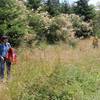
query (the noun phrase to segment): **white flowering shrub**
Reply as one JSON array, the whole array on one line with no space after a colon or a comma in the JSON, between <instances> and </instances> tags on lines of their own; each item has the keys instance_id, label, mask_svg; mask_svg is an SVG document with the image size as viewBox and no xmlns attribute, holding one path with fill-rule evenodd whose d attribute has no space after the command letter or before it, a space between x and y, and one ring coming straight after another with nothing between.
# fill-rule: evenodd
<instances>
[{"instance_id":1,"label":"white flowering shrub","mask_svg":"<svg viewBox=\"0 0 100 100\"><path fill-rule=\"evenodd\" d=\"M92 28L90 24L91 23L87 23L82 20L83 19L78 16L73 14L70 15L66 14L62 14L55 17L51 17L47 12L42 12L40 13L37 12L33 13L31 16L30 14L29 21L29 26L35 31L36 35L36 39L40 41L45 41L49 43L55 43L60 41L64 41L68 40L68 37L73 37L72 40L75 36L79 37L84 36L84 37L89 36L92 32Z\"/></svg>"},{"instance_id":2,"label":"white flowering shrub","mask_svg":"<svg viewBox=\"0 0 100 100\"><path fill-rule=\"evenodd\" d=\"M72 25L70 21L69 20L67 15L62 15L64 14L57 16L53 18L52 17L52 22L48 30L49 31L48 34L47 39L48 37L49 42L54 42L52 43L56 42L61 41L66 41L66 40L68 36L68 34L70 34L72 30Z\"/></svg>"},{"instance_id":3,"label":"white flowering shrub","mask_svg":"<svg viewBox=\"0 0 100 100\"><path fill-rule=\"evenodd\" d=\"M75 33L76 38L77 37L82 37L80 36L86 37L90 36L93 32L91 23L84 22L81 17L77 16L79 15L72 14L68 17L70 17L70 21L72 22Z\"/></svg>"}]
</instances>

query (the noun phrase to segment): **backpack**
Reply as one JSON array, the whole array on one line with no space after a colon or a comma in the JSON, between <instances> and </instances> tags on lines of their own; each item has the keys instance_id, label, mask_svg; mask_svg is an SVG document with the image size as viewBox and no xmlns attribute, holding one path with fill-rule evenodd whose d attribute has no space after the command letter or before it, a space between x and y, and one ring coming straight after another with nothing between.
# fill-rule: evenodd
<instances>
[{"instance_id":1,"label":"backpack","mask_svg":"<svg viewBox=\"0 0 100 100\"><path fill-rule=\"evenodd\" d=\"M6 60L10 61L12 64L16 64L17 62L17 56L16 52L14 48L10 48L8 51L7 55L6 56Z\"/></svg>"}]
</instances>

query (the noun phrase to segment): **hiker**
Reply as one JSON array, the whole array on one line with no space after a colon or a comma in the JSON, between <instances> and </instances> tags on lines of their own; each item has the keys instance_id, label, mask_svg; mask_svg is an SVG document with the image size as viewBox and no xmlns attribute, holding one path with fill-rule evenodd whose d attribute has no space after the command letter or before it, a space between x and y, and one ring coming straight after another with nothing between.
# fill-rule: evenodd
<instances>
[{"instance_id":1,"label":"hiker","mask_svg":"<svg viewBox=\"0 0 100 100\"><path fill-rule=\"evenodd\" d=\"M94 35L92 43L93 47L94 48L98 48L98 38L99 37L95 36Z\"/></svg>"},{"instance_id":2,"label":"hiker","mask_svg":"<svg viewBox=\"0 0 100 100\"><path fill-rule=\"evenodd\" d=\"M1 81L4 81L4 77L5 65L6 63L7 71L7 75L8 81L10 79L11 65L11 61L10 61L6 59L6 54L7 56L8 51L11 47L10 43L8 43L8 37L6 36L1 36L0 41L1 41L0 46L0 77Z\"/></svg>"}]
</instances>

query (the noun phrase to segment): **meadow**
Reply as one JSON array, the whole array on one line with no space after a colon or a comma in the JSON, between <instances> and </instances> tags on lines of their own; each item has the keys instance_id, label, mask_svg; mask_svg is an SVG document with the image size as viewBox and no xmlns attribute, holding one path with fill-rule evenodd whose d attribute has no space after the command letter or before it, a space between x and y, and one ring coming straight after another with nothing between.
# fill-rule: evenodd
<instances>
[{"instance_id":1,"label":"meadow","mask_svg":"<svg viewBox=\"0 0 100 100\"><path fill-rule=\"evenodd\" d=\"M12 80L3 84L0 84L0 100L100 100L100 47L98 48L93 49L91 45L91 40L82 40L77 43L76 47L72 47L65 44L57 45L42 45L39 47L28 48L24 47L24 46L17 49L18 60L17 64L12 66Z\"/></svg>"}]
</instances>

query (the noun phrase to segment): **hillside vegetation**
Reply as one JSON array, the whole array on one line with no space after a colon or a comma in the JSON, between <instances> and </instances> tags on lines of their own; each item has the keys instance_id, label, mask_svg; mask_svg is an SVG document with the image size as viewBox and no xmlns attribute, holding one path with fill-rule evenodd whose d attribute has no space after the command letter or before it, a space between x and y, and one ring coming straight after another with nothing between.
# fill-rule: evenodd
<instances>
[{"instance_id":1,"label":"hillside vegetation","mask_svg":"<svg viewBox=\"0 0 100 100\"><path fill-rule=\"evenodd\" d=\"M96 11L92 5L88 6L88 0L80 0L74 4L70 5L66 2L53 4L50 0L28 0L25 3L24 0L0 0L0 36L5 35L9 36L9 41L13 47L16 47L17 57L17 64L12 65L12 70L11 74L12 74L11 80L7 80L5 75L5 81L0 83L0 100L100 100L100 47L96 48L93 48L91 36L100 36L100 27L99 29L100 23L100 11ZM100 44L100 41L97 43Z\"/></svg>"},{"instance_id":2,"label":"hillside vegetation","mask_svg":"<svg viewBox=\"0 0 100 100\"><path fill-rule=\"evenodd\" d=\"M66 2L57 5L52 5L52 3L48 0L43 2L42 0L27 0L27 2L25 2L22 0L10 0L6 2L6 0L1 0L0 2L2 2L0 5L0 17L1 15L0 24L1 22L0 29L0 35L4 35L4 34L9 36L10 42L13 46L18 46L22 43L31 44L32 42L36 42L36 44L41 44L39 43L44 42L49 44L53 44L63 42L68 42L70 37L72 41L74 39L72 38L81 37L86 38L97 33L99 35L98 30L99 32L99 29L95 30L96 25L98 25L99 21L99 16L98 16L95 18L96 12L93 7L88 5L88 1L86 0L79 0L79 2L76 2L77 6L74 5L76 4L71 5L71 6ZM31 38L27 37L27 36L31 35ZM98 12L97 12L98 14L100 13ZM80 9L79 7L80 5Z\"/></svg>"}]
</instances>

